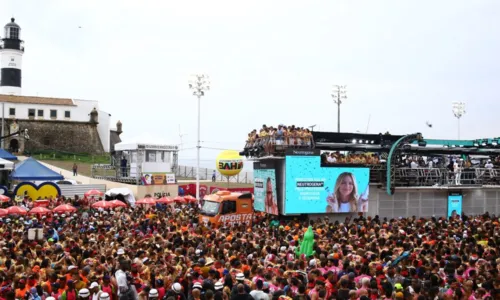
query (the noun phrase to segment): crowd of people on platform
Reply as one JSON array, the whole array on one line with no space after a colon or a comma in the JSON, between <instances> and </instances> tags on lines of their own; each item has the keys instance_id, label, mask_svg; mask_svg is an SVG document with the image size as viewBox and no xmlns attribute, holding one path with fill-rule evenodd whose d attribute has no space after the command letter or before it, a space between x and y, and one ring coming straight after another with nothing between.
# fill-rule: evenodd
<instances>
[{"instance_id":1,"label":"crowd of people on platform","mask_svg":"<svg viewBox=\"0 0 500 300\"><path fill-rule=\"evenodd\" d=\"M388 219L381 217L348 217L342 222L320 219L313 221L295 219L279 220L269 216L256 214L252 225L238 224L228 228L217 228L212 224L198 223L198 206L180 205L175 206L126 208L116 210L90 209L84 206L76 213L29 217L25 216L10 216L0 219L0 299L53 300L255 300L406 299L500 299L500 254L499 218L488 214L472 217L463 215L450 218L406 218ZM310 225L314 233L314 251L307 255L297 253L304 235ZM42 228L45 235L40 239L29 239L27 232L31 228Z\"/></svg>"},{"instance_id":2,"label":"crowd of people on platform","mask_svg":"<svg viewBox=\"0 0 500 300\"><path fill-rule=\"evenodd\" d=\"M376 153L348 153L344 154L339 151L333 152L324 151L326 152L321 153L321 164L352 164L373 165L377 165L381 163L380 156Z\"/></svg>"},{"instance_id":3,"label":"crowd of people on platform","mask_svg":"<svg viewBox=\"0 0 500 300\"><path fill-rule=\"evenodd\" d=\"M301 127L297 127L294 125L289 126L281 124L276 127L268 126L264 124L260 130L253 129L248 135L247 140L247 147L257 146L269 144L272 145L281 145L291 147L297 146L298 147L304 147L311 146L312 140L312 134L308 128Z\"/></svg>"}]
</instances>

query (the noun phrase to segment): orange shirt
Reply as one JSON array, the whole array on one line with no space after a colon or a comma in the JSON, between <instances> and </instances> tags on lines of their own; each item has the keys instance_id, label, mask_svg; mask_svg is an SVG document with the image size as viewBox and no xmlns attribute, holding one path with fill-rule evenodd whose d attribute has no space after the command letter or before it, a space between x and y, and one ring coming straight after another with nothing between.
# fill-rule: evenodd
<instances>
[{"instance_id":1,"label":"orange shirt","mask_svg":"<svg viewBox=\"0 0 500 300\"><path fill-rule=\"evenodd\" d=\"M21 290L22 289L16 289L15 294L16 299L24 299L27 292L28 292L28 288L26 285L25 288Z\"/></svg>"}]
</instances>

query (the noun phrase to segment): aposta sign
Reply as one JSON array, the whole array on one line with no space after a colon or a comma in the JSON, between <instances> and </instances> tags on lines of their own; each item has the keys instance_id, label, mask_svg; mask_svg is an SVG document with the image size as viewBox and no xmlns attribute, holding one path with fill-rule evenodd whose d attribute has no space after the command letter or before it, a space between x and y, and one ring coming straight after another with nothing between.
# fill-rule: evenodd
<instances>
[{"instance_id":1,"label":"aposta sign","mask_svg":"<svg viewBox=\"0 0 500 300\"><path fill-rule=\"evenodd\" d=\"M252 218L252 214L250 213L248 214L232 214L224 215L220 216L219 221L221 223L223 223L227 225L241 224L242 223L251 224Z\"/></svg>"}]
</instances>

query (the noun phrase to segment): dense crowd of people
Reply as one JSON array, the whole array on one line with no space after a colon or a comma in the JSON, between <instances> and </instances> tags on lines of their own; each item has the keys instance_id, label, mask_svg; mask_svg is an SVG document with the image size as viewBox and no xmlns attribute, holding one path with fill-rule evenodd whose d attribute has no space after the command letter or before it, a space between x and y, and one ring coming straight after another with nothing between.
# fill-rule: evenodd
<instances>
[{"instance_id":1,"label":"dense crowd of people","mask_svg":"<svg viewBox=\"0 0 500 300\"><path fill-rule=\"evenodd\" d=\"M457 216L450 218L407 218L389 219L358 216L352 220L349 216L344 222L332 222L327 219L305 221L297 219L279 220L263 215L254 215L253 226L237 225L230 228L219 228L198 222L198 206L176 205L172 206L142 207L113 210L92 209L82 206L77 213L42 216L10 216L0 219L0 230L2 234L0 257L0 299L67 300L130 300L134 299L149 300L258 300L399 299L500 299L500 242L498 217L487 214L473 217ZM314 232L314 253L297 255L304 233L310 225ZM27 233L30 228L41 228L44 234L40 239L29 239Z\"/></svg>"},{"instance_id":2,"label":"dense crowd of people","mask_svg":"<svg viewBox=\"0 0 500 300\"><path fill-rule=\"evenodd\" d=\"M260 130L253 129L248 135L247 142L248 147L257 143L270 143L274 145L283 145L292 147L295 146L311 146L312 138L312 134L308 128L301 127L297 127L294 125L288 126L281 124L276 127L271 126L263 125Z\"/></svg>"}]
</instances>

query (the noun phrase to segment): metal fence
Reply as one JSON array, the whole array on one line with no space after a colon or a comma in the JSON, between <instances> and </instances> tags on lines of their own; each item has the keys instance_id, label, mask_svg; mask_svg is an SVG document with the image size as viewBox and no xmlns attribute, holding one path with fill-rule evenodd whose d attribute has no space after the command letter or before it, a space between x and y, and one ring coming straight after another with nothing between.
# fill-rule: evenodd
<instances>
[{"instance_id":1,"label":"metal fence","mask_svg":"<svg viewBox=\"0 0 500 300\"><path fill-rule=\"evenodd\" d=\"M218 172L214 169L204 168L199 169L200 176L200 180L210 180L218 182L228 182L228 177L224 176ZM175 172L176 178L181 179L196 179L196 167L188 166L178 166ZM233 183L238 183L253 184L253 172L240 172L238 175L229 177L229 181ZM215 171L215 181L212 177Z\"/></svg>"},{"instance_id":2,"label":"metal fence","mask_svg":"<svg viewBox=\"0 0 500 300\"><path fill-rule=\"evenodd\" d=\"M499 185L500 181L500 169L473 168L460 170L461 172L456 173L446 168L418 168L414 169L410 168L398 168L396 171L396 186L431 186L454 185Z\"/></svg>"}]
</instances>

